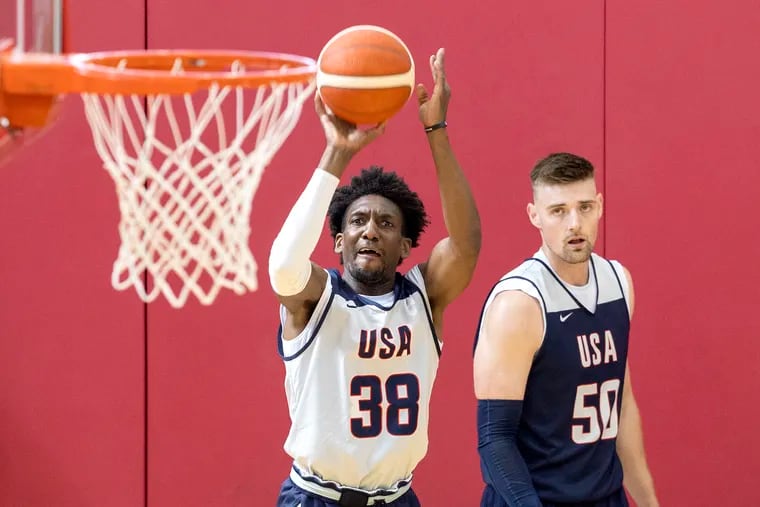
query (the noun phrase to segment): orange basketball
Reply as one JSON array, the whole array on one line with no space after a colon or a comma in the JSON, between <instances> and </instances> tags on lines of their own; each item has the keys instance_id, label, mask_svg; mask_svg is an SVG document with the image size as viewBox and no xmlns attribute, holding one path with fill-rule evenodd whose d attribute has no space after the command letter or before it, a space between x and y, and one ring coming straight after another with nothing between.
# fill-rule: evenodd
<instances>
[{"instance_id":1,"label":"orange basketball","mask_svg":"<svg viewBox=\"0 0 760 507\"><path fill-rule=\"evenodd\" d=\"M398 36L386 29L370 25L357 25L345 29L333 36L320 53L317 65L317 87L323 101L336 116L355 124L376 124L388 119L399 111L408 100L414 87L414 62L408 48Z\"/></svg>"}]
</instances>

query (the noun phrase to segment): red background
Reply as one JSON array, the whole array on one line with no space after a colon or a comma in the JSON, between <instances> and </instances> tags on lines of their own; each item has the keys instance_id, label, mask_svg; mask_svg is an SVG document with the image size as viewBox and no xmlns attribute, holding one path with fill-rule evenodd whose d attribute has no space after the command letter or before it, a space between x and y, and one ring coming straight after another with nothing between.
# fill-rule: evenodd
<instances>
[{"instance_id":1,"label":"red background","mask_svg":"<svg viewBox=\"0 0 760 507\"><path fill-rule=\"evenodd\" d=\"M760 348L757 187L760 183L756 148L759 137L760 8L753 0L739 0L720 6L708 0L616 2L513 1L448 2L213 2L206 0L127 0L115 3L78 0L69 4L69 50L77 52L129 48L227 48L269 50L316 56L323 43L345 26L371 22L399 33L414 54L420 82L431 83L426 58L440 46L447 47L447 68L453 94L448 121L456 152L471 181L483 221L483 251L472 285L447 311L444 336L446 344L433 399L429 454L416 471L415 487L425 506L475 506L480 495L471 358L473 334L482 302L492 282L540 245L523 209L530 196L527 174L535 161L552 151L573 151L595 163L607 207L597 252L622 261L633 273L638 298L630 351L634 385L643 417L649 459L663 506L760 505L754 478L760 467L760 443L757 433ZM277 230L319 158L325 140L310 105L265 174L253 205L251 248L260 266L260 291L240 297L225 291L210 308L193 301L178 311L162 300L144 306L133 291L117 292L110 287L111 265L118 251L118 210L112 180L101 168L78 97L67 98L59 122L0 170L0 506L272 506L290 464L281 447L289 424L283 389L284 368L276 353L276 303L265 276L267 253ZM401 172L424 199L434 220L413 260L419 260L444 233L433 167L412 102L390 123L387 134L359 156L351 171L373 162ZM325 266L336 264L327 241L321 243L314 258Z\"/></svg>"}]
</instances>

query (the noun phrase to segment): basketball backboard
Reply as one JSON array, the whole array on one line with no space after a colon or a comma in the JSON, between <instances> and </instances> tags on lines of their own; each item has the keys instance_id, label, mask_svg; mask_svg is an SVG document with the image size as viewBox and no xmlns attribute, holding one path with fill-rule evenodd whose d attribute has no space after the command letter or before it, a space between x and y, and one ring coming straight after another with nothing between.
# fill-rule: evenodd
<instances>
[{"instance_id":1,"label":"basketball backboard","mask_svg":"<svg viewBox=\"0 0 760 507\"><path fill-rule=\"evenodd\" d=\"M63 0L0 0L0 52L11 51L30 53L48 53L59 54L63 52ZM40 132L14 128L6 117L6 106L0 93L0 164L9 158L11 154L20 148ZM0 90L2 90L2 69L0 69Z\"/></svg>"},{"instance_id":2,"label":"basketball backboard","mask_svg":"<svg viewBox=\"0 0 760 507\"><path fill-rule=\"evenodd\" d=\"M0 39L7 38L14 39L15 50L27 52L59 53L63 51L63 0L2 0L2 6L0 10Z\"/></svg>"}]
</instances>

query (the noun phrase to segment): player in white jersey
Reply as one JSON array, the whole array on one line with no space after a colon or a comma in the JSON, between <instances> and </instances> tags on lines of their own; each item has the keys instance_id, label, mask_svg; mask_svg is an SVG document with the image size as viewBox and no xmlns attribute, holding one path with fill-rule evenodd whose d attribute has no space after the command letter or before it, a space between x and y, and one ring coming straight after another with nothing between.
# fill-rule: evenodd
<instances>
[{"instance_id":1,"label":"player in white jersey","mask_svg":"<svg viewBox=\"0 0 760 507\"><path fill-rule=\"evenodd\" d=\"M624 485L639 507L657 507L658 501L645 456L639 412L631 385L627 358L630 321L634 304L632 280L628 271L617 262L606 260L592 253L602 212L602 196L596 190L593 167L587 160L572 154L558 152L540 161L531 173L534 200L527 209L531 223L541 231L542 247L536 254L498 281L486 300L477 334L474 362L475 391L478 398L478 448L485 487L480 507L628 507Z\"/></svg>"},{"instance_id":2,"label":"player in white jersey","mask_svg":"<svg viewBox=\"0 0 760 507\"><path fill-rule=\"evenodd\" d=\"M402 275L396 270L417 243L428 221L422 202L398 175L372 166L336 190L340 177L355 154L384 131L384 125L362 131L327 112L318 95L314 101L328 142L317 170L291 211L273 245L269 263L270 280L280 302L281 327L278 342L286 367L285 387L292 425L284 449L293 459L292 471L280 490L277 507L392 505L396 507L416 507L420 503L411 488L412 471L426 453L429 403L442 343L442 318L445 307L464 290L472 277L480 247L480 222L470 187L453 153L447 134L445 118L450 95L444 72L444 52L442 48L429 59L435 85L430 95L422 84L416 87L419 112L435 165L448 237L437 243L426 260ZM318 239L327 212L335 250L340 256L343 272L327 270L309 261Z\"/></svg>"}]
</instances>

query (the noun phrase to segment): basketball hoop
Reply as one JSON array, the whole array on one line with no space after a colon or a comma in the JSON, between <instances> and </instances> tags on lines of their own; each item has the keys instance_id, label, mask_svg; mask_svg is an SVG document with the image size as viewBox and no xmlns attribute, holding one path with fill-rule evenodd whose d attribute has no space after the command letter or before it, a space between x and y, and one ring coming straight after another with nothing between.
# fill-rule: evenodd
<instances>
[{"instance_id":1,"label":"basketball hoop","mask_svg":"<svg viewBox=\"0 0 760 507\"><path fill-rule=\"evenodd\" d=\"M248 247L250 208L263 171L298 122L304 101L314 91L315 61L309 58L278 53L219 51L130 51L60 56L30 53L15 54L7 48L0 52L0 117L15 129L44 125L59 94L81 93L97 152L115 183L121 215L119 230L121 244L112 274L112 284L118 291L133 287L144 302L153 301L162 293L173 307L182 307L192 293L202 304L211 304L222 287L240 294L257 289L256 264ZM149 273L151 285L144 284L144 273Z\"/></svg>"}]
</instances>

